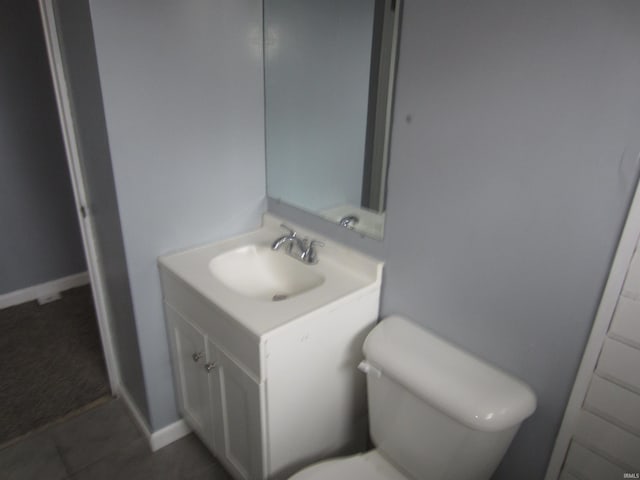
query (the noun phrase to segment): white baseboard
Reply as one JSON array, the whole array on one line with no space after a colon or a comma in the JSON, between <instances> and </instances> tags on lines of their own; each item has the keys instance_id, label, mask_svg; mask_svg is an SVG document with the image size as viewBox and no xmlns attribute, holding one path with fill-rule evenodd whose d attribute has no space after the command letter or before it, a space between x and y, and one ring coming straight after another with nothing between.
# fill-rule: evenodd
<instances>
[{"instance_id":1,"label":"white baseboard","mask_svg":"<svg viewBox=\"0 0 640 480\"><path fill-rule=\"evenodd\" d=\"M87 271L76 274L50 281L15 291L0 295L0 309L9 307L41 298L51 296L68 289L85 285L91 283Z\"/></svg>"},{"instance_id":2,"label":"white baseboard","mask_svg":"<svg viewBox=\"0 0 640 480\"><path fill-rule=\"evenodd\" d=\"M179 420L155 432L151 432L149 426L141 413L135 404L128 391L121 385L119 388L119 395L123 400L126 406L129 410L135 421L139 429L148 441L150 449L154 452L170 444L191 433L191 430L184 420Z\"/></svg>"},{"instance_id":3,"label":"white baseboard","mask_svg":"<svg viewBox=\"0 0 640 480\"><path fill-rule=\"evenodd\" d=\"M149 439L149 444L152 451L158 450L178 440L191 433L191 429L183 419L177 421L157 431L152 433Z\"/></svg>"}]
</instances>

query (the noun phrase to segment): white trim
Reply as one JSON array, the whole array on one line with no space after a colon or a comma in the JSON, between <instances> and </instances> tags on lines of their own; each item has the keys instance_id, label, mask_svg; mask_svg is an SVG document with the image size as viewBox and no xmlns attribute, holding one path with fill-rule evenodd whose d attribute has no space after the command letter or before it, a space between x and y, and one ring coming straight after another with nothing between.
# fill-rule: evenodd
<instances>
[{"instance_id":1,"label":"white trim","mask_svg":"<svg viewBox=\"0 0 640 480\"><path fill-rule=\"evenodd\" d=\"M88 273L86 271L32 286L4 294L0 295L0 309L9 307L41 298L54 295L65 290L89 284L90 282Z\"/></svg>"},{"instance_id":2,"label":"white trim","mask_svg":"<svg viewBox=\"0 0 640 480\"><path fill-rule=\"evenodd\" d=\"M191 433L191 429L183 419L177 421L168 425L157 431L152 433L144 417L137 407L135 403L126 388L121 385L118 393L124 402L131 414L138 428L146 439L152 452L154 452L184 437Z\"/></svg>"},{"instance_id":3,"label":"white trim","mask_svg":"<svg viewBox=\"0 0 640 480\"><path fill-rule=\"evenodd\" d=\"M104 356L112 393L118 391L121 379L117 356L114 346L110 320L111 315L106 298L103 270L98 253L97 243L90 213L86 217L82 215L81 211L86 211L87 197L81 160L75 135L75 124L66 80L61 48L59 40L53 5L53 0L39 0L40 11L42 20L47 50L63 137L77 210L94 301Z\"/></svg>"},{"instance_id":4,"label":"white trim","mask_svg":"<svg viewBox=\"0 0 640 480\"><path fill-rule=\"evenodd\" d=\"M594 322L565 412L546 473L545 480L557 480L564 461L572 437L575 430L583 401L585 397L604 341L633 255L640 236L640 184L636 189L612 265L609 276Z\"/></svg>"},{"instance_id":5,"label":"white trim","mask_svg":"<svg viewBox=\"0 0 640 480\"><path fill-rule=\"evenodd\" d=\"M149 444L152 451L156 451L190 434L191 433L191 429L183 419L181 419L157 431L152 433L149 439Z\"/></svg>"}]
</instances>

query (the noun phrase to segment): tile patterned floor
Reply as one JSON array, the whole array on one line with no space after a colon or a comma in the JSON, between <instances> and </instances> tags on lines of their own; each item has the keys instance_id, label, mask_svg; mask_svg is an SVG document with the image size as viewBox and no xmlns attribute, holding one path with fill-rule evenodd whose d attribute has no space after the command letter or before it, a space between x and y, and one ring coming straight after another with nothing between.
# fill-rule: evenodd
<instances>
[{"instance_id":1,"label":"tile patterned floor","mask_svg":"<svg viewBox=\"0 0 640 480\"><path fill-rule=\"evenodd\" d=\"M54 425L0 450L0 478L8 480L209 480L230 480L232 479L193 434L183 438L154 453L150 451L147 442L138 431L120 400L113 400L59 424Z\"/></svg>"}]
</instances>

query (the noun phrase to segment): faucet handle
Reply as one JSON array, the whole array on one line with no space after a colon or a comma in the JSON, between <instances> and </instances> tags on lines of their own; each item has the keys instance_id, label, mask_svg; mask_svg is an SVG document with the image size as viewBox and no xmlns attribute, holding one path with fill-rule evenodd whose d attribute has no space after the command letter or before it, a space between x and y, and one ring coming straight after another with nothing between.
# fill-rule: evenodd
<instances>
[{"instance_id":1,"label":"faucet handle","mask_svg":"<svg viewBox=\"0 0 640 480\"><path fill-rule=\"evenodd\" d=\"M318 263L317 253L314 247L317 246L322 247L325 245L324 242L316 240L311 240L306 243L306 248L302 253L301 257L306 263L310 264L314 264Z\"/></svg>"},{"instance_id":2,"label":"faucet handle","mask_svg":"<svg viewBox=\"0 0 640 480\"><path fill-rule=\"evenodd\" d=\"M279 226L288 232L289 236L294 237L296 237L297 233L296 231L287 225L283 223Z\"/></svg>"}]
</instances>

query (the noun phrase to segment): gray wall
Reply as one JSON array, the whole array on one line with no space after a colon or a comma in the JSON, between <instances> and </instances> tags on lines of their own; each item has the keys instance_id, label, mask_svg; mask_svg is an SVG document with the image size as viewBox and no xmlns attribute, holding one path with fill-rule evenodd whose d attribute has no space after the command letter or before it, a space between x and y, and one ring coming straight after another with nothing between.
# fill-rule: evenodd
<instances>
[{"instance_id":1,"label":"gray wall","mask_svg":"<svg viewBox=\"0 0 640 480\"><path fill-rule=\"evenodd\" d=\"M313 211L348 204L359 206L361 201L369 93L367 86L370 73L374 10L375 2L371 0L270 0L265 3L265 16L267 28L267 43L265 49L266 152L268 164L268 181L269 195Z\"/></svg>"},{"instance_id":2,"label":"gray wall","mask_svg":"<svg viewBox=\"0 0 640 480\"><path fill-rule=\"evenodd\" d=\"M257 0L225 0L213 2L206 0L90 0L90 6L112 163L118 201L148 402L151 428L157 430L176 420L177 416L156 259L161 254L226 237L258 225L264 206L265 188L261 16L261 2Z\"/></svg>"},{"instance_id":3,"label":"gray wall","mask_svg":"<svg viewBox=\"0 0 640 480\"><path fill-rule=\"evenodd\" d=\"M351 235L346 241L386 260L381 314L401 313L528 382L538 395L538 410L523 426L495 477L499 479L542 479L546 465L601 294L638 175L640 140L640 2L633 0L601 0L518 2L503 0L468 2L405 0L392 138L385 240L380 244ZM268 209L344 240L347 233L298 211L270 202Z\"/></svg>"},{"instance_id":4,"label":"gray wall","mask_svg":"<svg viewBox=\"0 0 640 480\"><path fill-rule=\"evenodd\" d=\"M20 2L0 0L0 125L0 294L6 293L80 272L86 270L82 245L54 96L37 1Z\"/></svg>"},{"instance_id":5,"label":"gray wall","mask_svg":"<svg viewBox=\"0 0 640 480\"><path fill-rule=\"evenodd\" d=\"M141 411L148 416L148 408L137 331L135 323L121 227L102 102L88 0L59 0L54 3L56 20L65 69L66 79L74 116L77 142L84 173L89 209L93 220L98 256L105 260L102 266L103 270L106 302L110 311L111 327L114 346L120 365L121 380Z\"/></svg>"}]
</instances>

